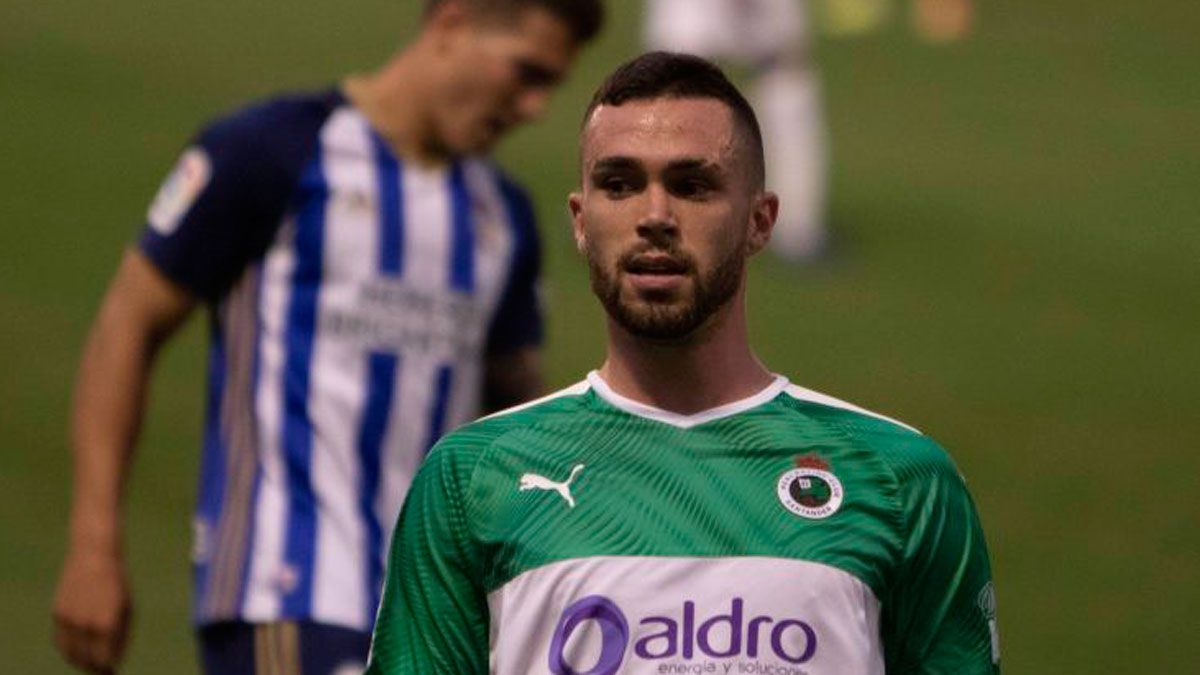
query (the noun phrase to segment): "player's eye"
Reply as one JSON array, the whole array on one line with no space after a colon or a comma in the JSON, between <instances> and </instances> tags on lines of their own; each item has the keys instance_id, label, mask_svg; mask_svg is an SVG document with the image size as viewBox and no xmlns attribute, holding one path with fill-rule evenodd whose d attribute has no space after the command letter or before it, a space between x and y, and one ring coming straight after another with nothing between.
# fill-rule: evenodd
<instances>
[{"instance_id":1,"label":"player's eye","mask_svg":"<svg viewBox=\"0 0 1200 675\"><path fill-rule=\"evenodd\" d=\"M602 181L601 186L602 189L611 194L620 194L628 192L630 190L630 186L628 182L619 178L612 178Z\"/></svg>"},{"instance_id":2,"label":"player's eye","mask_svg":"<svg viewBox=\"0 0 1200 675\"><path fill-rule=\"evenodd\" d=\"M523 86L535 88L547 88L556 84L559 79L559 74L543 66L528 60L520 59L514 63L518 80Z\"/></svg>"},{"instance_id":3,"label":"player's eye","mask_svg":"<svg viewBox=\"0 0 1200 675\"><path fill-rule=\"evenodd\" d=\"M623 197L633 193L638 187L636 181L629 177L618 174L609 174L605 175L597 176L594 182L595 186L604 192L610 197L615 198Z\"/></svg>"},{"instance_id":4,"label":"player's eye","mask_svg":"<svg viewBox=\"0 0 1200 675\"><path fill-rule=\"evenodd\" d=\"M701 199L709 196L715 187L709 180L698 177L690 177L672 181L670 186L671 192L677 196L690 199Z\"/></svg>"},{"instance_id":5,"label":"player's eye","mask_svg":"<svg viewBox=\"0 0 1200 675\"><path fill-rule=\"evenodd\" d=\"M682 162L669 168L664 174L664 185L673 196L683 199L697 201L703 201L710 198L717 192L721 190L724 184L722 172L710 163L697 160Z\"/></svg>"}]
</instances>

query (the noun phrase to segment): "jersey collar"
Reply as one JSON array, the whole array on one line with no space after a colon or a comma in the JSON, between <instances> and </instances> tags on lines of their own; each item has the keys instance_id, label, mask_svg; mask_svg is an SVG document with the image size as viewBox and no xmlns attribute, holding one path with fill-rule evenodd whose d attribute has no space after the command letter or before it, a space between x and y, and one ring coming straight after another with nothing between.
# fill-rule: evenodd
<instances>
[{"instance_id":1,"label":"jersey collar","mask_svg":"<svg viewBox=\"0 0 1200 675\"><path fill-rule=\"evenodd\" d=\"M749 397L700 412L687 415L664 410L623 396L613 391L597 372L593 370L587 374L587 381L598 396L611 405L630 414L685 429L750 410L774 399L790 384L787 378L777 374L769 385L757 393Z\"/></svg>"}]
</instances>

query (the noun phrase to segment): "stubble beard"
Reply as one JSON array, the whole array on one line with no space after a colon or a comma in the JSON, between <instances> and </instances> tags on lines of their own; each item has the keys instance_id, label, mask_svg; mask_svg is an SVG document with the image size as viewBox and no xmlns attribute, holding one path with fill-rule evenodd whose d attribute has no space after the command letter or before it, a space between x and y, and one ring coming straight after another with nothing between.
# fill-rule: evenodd
<instances>
[{"instance_id":1,"label":"stubble beard","mask_svg":"<svg viewBox=\"0 0 1200 675\"><path fill-rule=\"evenodd\" d=\"M620 280L625 260L634 254L626 254L610 268L605 266L589 247L586 251L592 289L611 318L628 332L637 337L657 342L681 342L687 340L721 308L730 302L739 289L746 258L738 246L732 248L707 274L699 275L691 258L675 250L667 251L671 256L688 260L692 291L689 298L642 298L634 303L625 302L622 297Z\"/></svg>"}]
</instances>

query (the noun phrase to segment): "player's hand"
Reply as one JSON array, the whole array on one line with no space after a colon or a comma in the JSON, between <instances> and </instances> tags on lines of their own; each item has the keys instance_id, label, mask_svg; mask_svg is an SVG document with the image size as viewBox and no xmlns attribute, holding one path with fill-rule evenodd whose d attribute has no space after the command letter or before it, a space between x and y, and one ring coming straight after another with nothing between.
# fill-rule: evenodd
<instances>
[{"instance_id":1,"label":"player's hand","mask_svg":"<svg viewBox=\"0 0 1200 675\"><path fill-rule=\"evenodd\" d=\"M53 607L54 641L58 650L69 663L89 673L112 674L123 656L131 615L131 600L124 564L118 555L72 552L68 554L57 588Z\"/></svg>"}]
</instances>

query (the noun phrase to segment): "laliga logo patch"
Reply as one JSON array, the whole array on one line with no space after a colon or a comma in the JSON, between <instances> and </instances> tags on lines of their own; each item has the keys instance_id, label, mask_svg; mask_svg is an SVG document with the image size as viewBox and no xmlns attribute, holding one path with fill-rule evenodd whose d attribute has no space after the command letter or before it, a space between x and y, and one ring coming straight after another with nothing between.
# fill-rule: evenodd
<instances>
[{"instance_id":1,"label":"laliga logo patch","mask_svg":"<svg viewBox=\"0 0 1200 675\"><path fill-rule=\"evenodd\" d=\"M152 228L161 235L168 236L176 230L183 217L209 182L211 174L211 163L204 150L197 147L190 147L184 152L171 173L161 186L149 209L147 219Z\"/></svg>"},{"instance_id":2,"label":"laliga logo patch","mask_svg":"<svg viewBox=\"0 0 1200 675\"><path fill-rule=\"evenodd\" d=\"M832 472L828 463L815 454L796 456L795 462L796 468L790 470L781 475L777 483L777 495L783 506L796 515L810 519L824 519L836 513L842 504L844 496L843 486L840 481Z\"/></svg>"}]
</instances>

